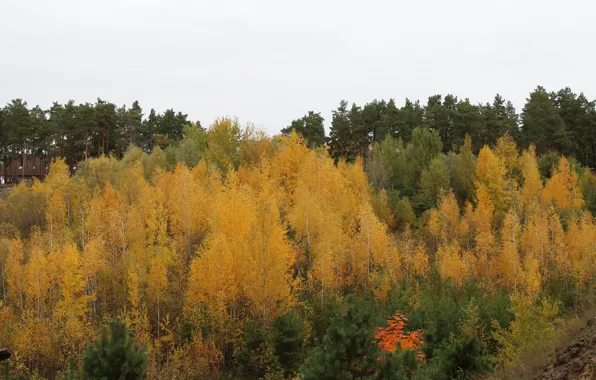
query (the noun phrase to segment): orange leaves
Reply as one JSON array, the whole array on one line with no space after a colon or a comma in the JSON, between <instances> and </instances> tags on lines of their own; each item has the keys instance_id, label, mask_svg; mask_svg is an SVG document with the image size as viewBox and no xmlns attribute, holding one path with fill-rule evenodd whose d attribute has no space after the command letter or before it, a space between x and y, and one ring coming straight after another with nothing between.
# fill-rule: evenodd
<instances>
[{"instance_id":1,"label":"orange leaves","mask_svg":"<svg viewBox=\"0 0 596 380\"><path fill-rule=\"evenodd\" d=\"M392 318L387 321L387 327L375 329L375 340L378 341L379 347L382 351L395 353L398 349L401 351L412 350L417 351L417 359L420 360L424 359L424 354L421 350L423 343L421 339L422 337L422 331L419 330L410 332L404 332L405 326L406 328L407 318L399 313L399 310Z\"/></svg>"}]
</instances>

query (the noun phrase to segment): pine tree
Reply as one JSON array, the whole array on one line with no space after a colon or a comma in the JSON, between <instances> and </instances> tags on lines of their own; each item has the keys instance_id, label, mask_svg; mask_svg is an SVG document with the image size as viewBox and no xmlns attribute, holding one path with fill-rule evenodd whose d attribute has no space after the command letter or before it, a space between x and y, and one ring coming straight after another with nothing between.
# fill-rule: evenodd
<instances>
[{"instance_id":1,"label":"pine tree","mask_svg":"<svg viewBox=\"0 0 596 380\"><path fill-rule=\"evenodd\" d=\"M309 111L308 114L301 118L302 119L293 120L290 126L281 130L281 134L288 135L293 129L307 141L307 145L312 148L325 144L324 119L320 114L313 111Z\"/></svg>"},{"instance_id":2,"label":"pine tree","mask_svg":"<svg viewBox=\"0 0 596 380\"><path fill-rule=\"evenodd\" d=\"M109 324L103 331L100 338L92 345L87 348L83 354L83 370L85 379L95 379L99 380L104 379L143 379L147 371L147 356L144 349L135 344L132 333L128 330L123 322L118 320L113 320Z\"/></svg>"},{"instance_id":3,"label":"pine tree","mask_svg":"<svg viewBox=\"0 0 596 380\"><path fill-rule=\"evenodd\" d=\"M352 299L348 304L346 313L335 320L324 336L322 344L311 350L301 370L302 375L305 380L313 379L340 379L363 378L373 375L377 366L379 354L376 345L372 344L374 332L371 321L372 317L370 305L362 301L356 301Z\"/></svg>"},{"instance_id":4,"label":"pine tree","mask_svg":"<svg viewBox=\"0 0 596 380\"><path fill-rule=\"evenodd\" d=\"M559 110L553 103L552 99L543 87L538 86L530 95L524 107L521 115L522 125L522 133L526 146L532 144L536 146L537 153L541 154L553 149L564 152L568 149L571 142L563 120L560 115Z\"/></svg>"},{"instance_id":5,"label":"pine tree","mask_svg":"<svg viewBox=\"0 0 596 380\"><path fill-rule=\"evenodd\" d=\"M330 131L330 153L336 163L341 159L352 161L355 157L352 148L352 128L347 107L348 105L347 101L342 100L337 110L332 111L332 119Z\"/></svg>"}]
</instances>

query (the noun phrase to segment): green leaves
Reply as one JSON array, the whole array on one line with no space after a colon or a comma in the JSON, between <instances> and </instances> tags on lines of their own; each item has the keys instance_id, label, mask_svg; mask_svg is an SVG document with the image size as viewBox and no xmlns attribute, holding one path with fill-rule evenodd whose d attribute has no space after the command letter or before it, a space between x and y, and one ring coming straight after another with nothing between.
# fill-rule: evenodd
<instances>
[{"instance_id":1,"label":"green leaves","mask_svg":"<svg viewBox=\"0 0 596 380\"><path fill-rule=\"evenodd\" d=\"M325 144L326 140L323 122L324 120L320 113L316 113L313 111L309 111L308 114L301 118L293 121L289 126L281 130L281 133L288 136L293 129L306 140L309 148L314 148Z\"/></svg>"},{"instance_id":2,"label":"green leaves","mask_svg":"<svg viewBox=\"0 0 596 380\"><path fill-rule=\"evenodd\" d=\"M567 132L564 121L561 117L559 109L553 104L553 100L543 87L539 86L531 94L524 107L521 115L522 123L522 131L524 142L528 145L533 143L536 147L537 154L541 154L553 149L563 152L570 146L571 142L570 137Z\"/></svg>"}]
</instances>

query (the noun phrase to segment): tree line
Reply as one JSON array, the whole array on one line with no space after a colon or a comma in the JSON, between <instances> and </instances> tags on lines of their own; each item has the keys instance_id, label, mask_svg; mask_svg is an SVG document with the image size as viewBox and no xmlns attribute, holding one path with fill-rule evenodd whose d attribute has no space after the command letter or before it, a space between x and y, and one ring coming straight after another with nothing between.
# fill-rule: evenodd
<instances>
[{"instance_id":1,"label":"tree line","mask_svg":"<svg viewBox=\"0 0 596 380\"><path fill-rule=\"evenodd\" d=\"M94 103L75 104L72 100L64 104L54 102L50 108L45 110L38 106L31 107L21 99L14 99L0 110L0 161L6 163L24 153L31 153L43 158L62 157L70 163L75 163L90 157L113 154L120 158L129 145L136 145L147 151L151 151L154 146L166 147L170 142L181 140L184 126L190 123L186 115L169 109L162 113L158 113L152 108L146 116L136 100L129 108L124 105L119 107L113 103L99 99Z\"/></svg>"},{"instance_id":2,"label":"tree line","mask_svg":"<svg viewBox=\"0 0 596 380\"><path fill-rule=\"evenodd\" d=\"M374 100L362 106L341 101L338 108L333 110L329 136L325 135L324 118L313 110L281 130L286 136L293 129L306 138L310 147L328 144L332 156L335 160L346 159L353 161L358 156L367 157L372 144L383 141L386 136L401 140L405 144L410 143L415 127L422 127L438 132L443 143L442 152L447 153L462 145L466 134L472 138L473 152L477 154L484 145L493 146L499 137L509 133L520 147L535 146L538 155L553 151L574 158L585 167L596 167L596 103L567 88L552 93L539 86L528 97L521 113L517 113L512 103L497 94L491 103L472 104L468 98L461 99L453 95L434 95L429 97L425 104L407 99L400 108L394 100ZM15 99L0 109L0 162L6 163L25 152L30 152L42 157L64 157L70 164L91 157L112 154L120 158L130 144L134 145L149 153L155 145L163 149L182 140L184 127L189 124L200 126L200 122L189 122L187 115L170 109L160 114L152 109L146 115L137 101L130 106L119 106L99 98L95 103L76 104L72 101L62 104L56 102L46 111L38 106L30 107L22 99Z\"/></svg>"},{"instance_id":3,"label":"tree line","mask_svg":"<svg viewBox=\"0 0 596 380\"><path fill-rule=\"evenodd\" d=\"M295 129L307 139L311 147L328 142L331 154L336 160L343 159L354 160L358 155L366 157L372 144L383 141L386 136L401 140L405 144L411 141L415 127L422 127L438 132L443 144L442 152L447 153L462 145L467 134L472 138L472 149L475 154L485 145L494 146L500 136L510 135L520 147L535 146L538 155L553 151L576 158L583 166L596 167L596 103L587 99L582 93L576 94L569 88L550 93L540 86L531 92L521 112L517 113L513 104L497 94L491 103L472 104L468 98L460 99L453 95L435 95L428 98L426 104L407 99L400 108L394 100L374 100L362 106L341 101L337 109L333 110L329 136L325 138L322 115L311 111L303 117L292 122L282 133Z\"/></svg>"}]
</instances>

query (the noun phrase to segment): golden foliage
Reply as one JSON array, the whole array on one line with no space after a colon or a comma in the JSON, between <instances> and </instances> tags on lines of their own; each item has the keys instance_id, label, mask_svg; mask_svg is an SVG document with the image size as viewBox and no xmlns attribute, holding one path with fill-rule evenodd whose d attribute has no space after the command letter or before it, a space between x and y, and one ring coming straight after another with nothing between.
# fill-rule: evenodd
<instances>
[{"instance_id":1,"label":"golden foliage","mask_svg":"<svg viewBox=\"0 0 596 380\"><path fill-rule=\"evenodd\" d=\"M563 156L560 161L559 165L551 177L546 184L543 195L546 201L553 201L558 209L562 209L577 208L582 206L584 202L579 188L577 184L578 177L574 170L570 166L568 160Z\"/></svg>"}]
</instances>

